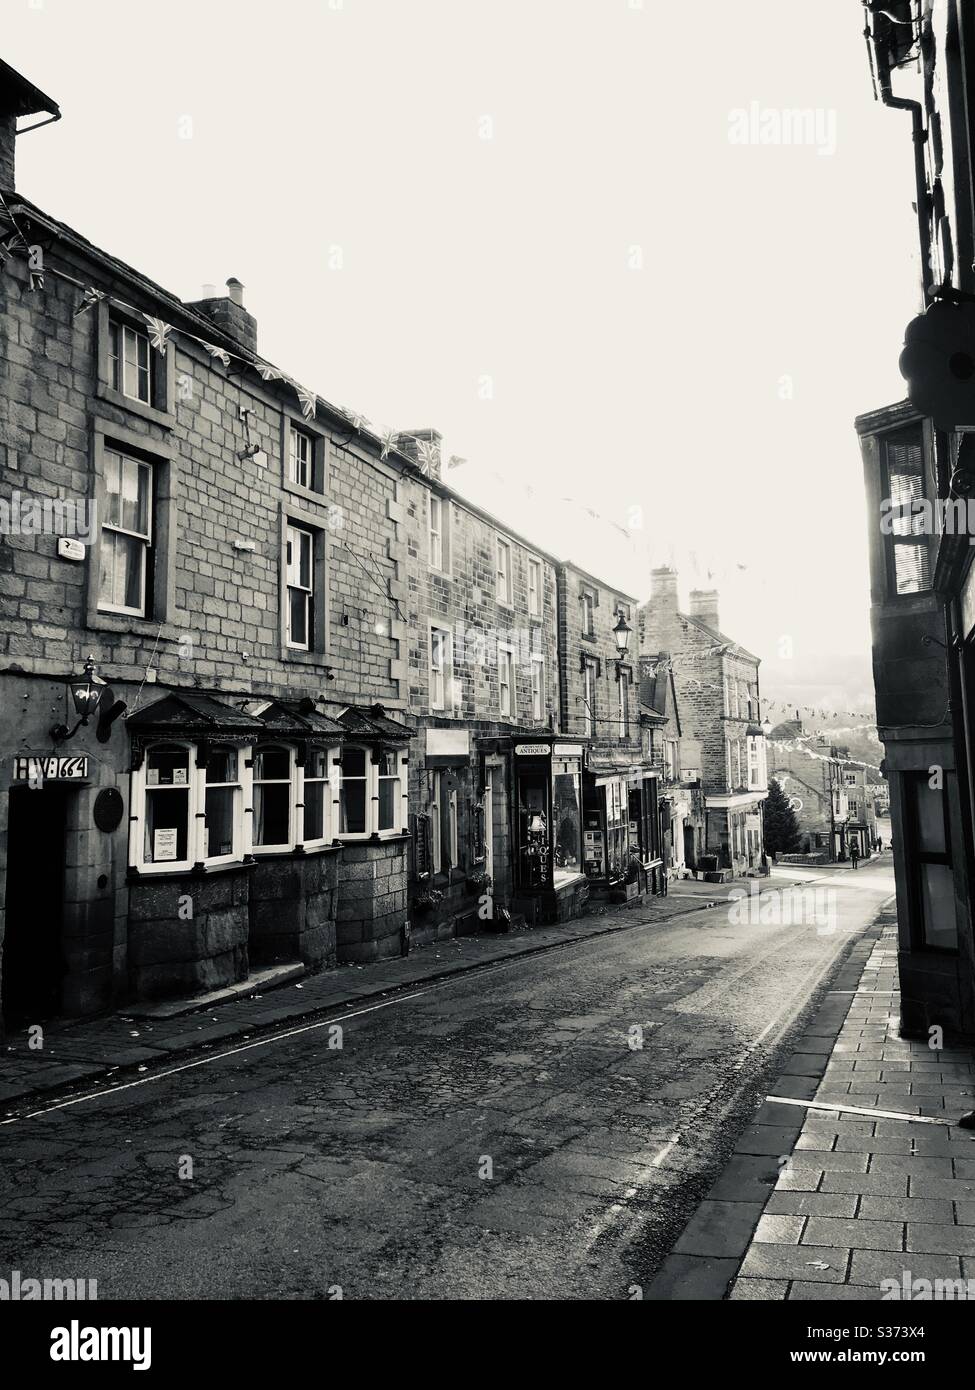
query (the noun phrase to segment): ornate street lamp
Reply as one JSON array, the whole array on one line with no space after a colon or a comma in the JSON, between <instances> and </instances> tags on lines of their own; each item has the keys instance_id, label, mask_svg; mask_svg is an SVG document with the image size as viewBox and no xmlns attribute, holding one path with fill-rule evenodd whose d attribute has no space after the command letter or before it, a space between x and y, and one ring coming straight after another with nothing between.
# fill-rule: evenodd
<instances>
[{"instance_id":1,"label":"ornate street lamp","mask_svg":"<svg viewBox=\"0 0 975 1390\"><path fill-rule=\"evenodd\" d=\"M628 625L622 612L618 616L618 622L612 629L618 653L618 660L621 661L626 655L632 629Z\"/></svg>"},{"instance_id":2,"label":"ornate street lamp","mask_svg":"<svg viewBox=\"0 0 975 1390\"><path fill-rule=\"evenodd\" d=\"M71 738L81 726L87 725L91 716L95 713L102 695L104 687L96 684L94 676L95 664L93 658L90 654L84 665L83 675L69 683L75 710L80 717L74 727L69 730L65 724L55 725L50 731L51 738L57 745Z\"/></svg>"}]
</instances>

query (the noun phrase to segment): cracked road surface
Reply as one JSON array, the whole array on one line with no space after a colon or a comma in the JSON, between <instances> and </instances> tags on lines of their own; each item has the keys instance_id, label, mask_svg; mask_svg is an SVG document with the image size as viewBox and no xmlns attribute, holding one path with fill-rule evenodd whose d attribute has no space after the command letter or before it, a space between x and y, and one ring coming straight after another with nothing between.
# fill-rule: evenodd
<instances>
[{"instance_id":1,"label":"cracked road surface","mask_svg":"<svg viewBox=\"0 0 975 1390\"><path fill-rule=\"evenodd\" d=\"M18 1121L0 1131L0 1276L98 1279L98 1297L170 1298L357 1298L627 1298L647 1284L774 1079L790 1032L828 986L833 966L894 889L889 863L817 878L812 885L835 890L839 929L827 935L811 925L730 924L727 905L549 951L417 989L344 1021L340 1050L326 1027L280 1038L154 1082Z\"/></svg>"}]
</instances>

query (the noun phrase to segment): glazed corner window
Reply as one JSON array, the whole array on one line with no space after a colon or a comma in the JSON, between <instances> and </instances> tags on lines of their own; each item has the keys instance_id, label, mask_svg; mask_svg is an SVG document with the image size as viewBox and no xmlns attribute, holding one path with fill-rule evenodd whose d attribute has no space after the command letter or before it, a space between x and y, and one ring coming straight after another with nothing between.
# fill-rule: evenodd
<instances>
[{"instance_id":1,"label":"glazed corner window","mask_svg":"<svg viewBox=\"0 0 975 1390\"><path fill-rule=\"evenodd\" d=\"M580 596L582 611L582 631L585 636L594 636L594 610L595 606L594 595L589 591L583 590Z\"/></svg>"},{"instance_id":2,"label":"glazed corner window","mask_svg":"<svg viewBox=\"0 0 975 1390\"><path fill-rule=\"evenodd\" d=\"M918 948L957 950L957 927L947 814L947 788L951 785L950 774L944 773L944 787L932 788L928 772L905 774L904 785L906 820L904 843L907 864L913 939Z\"/></svg>"},{"instance_id":3,"label":"glazed corner window","mask_svg":"<svg viewBox=\"0 0 975 1390\"><path fill-rule=\"evenodd\" d=\"M329 783L327 754L324 749L308 748L304 772L303 819L302 840L306 844L324 841L328 834Z\"/></svg>"},{"instance_id":4,"label":"glazed corner window","mask_svg":"<svg viewBox=\"0 0 975 1390\"><path fill-rule=\"evenodd\" d=\"M511 562L511 548L508 542L498 537L496 541L496 598L498 602L510 606L513 601L513 596Z\"/></svg>"},{"instance_id":5,"label":"glazed corner window","mask_svg":"<svg viewBox=\"0 0 975 1390\"><path fill-rule=\"evenodd\" d=\"M299 527L288 525L286 539L287 629L286 635L287 647L310 652L314 646L314 538L311 532Z\"/></svg>"},{"instance_id":6,"label":"glazed corner window","mask_svg":"<svg viewBox=\"0 0 975 1390\"><path fill-rule=\"evenodd\" d=\"M540 617L542 613L542 567L540 561L530 558L528 562L528 596L529 616Z\"/></svg>"},{"instance_id":7,"label":"glazed corner window","mask_svg":"<svg viewBox=\"0 0 975 1390\"><path fill-rule=\"evenodd\" d=\"M126 397L154 405L152 350L149 338L146 333L115 319L109 319L109 384Z\"/></svg>"},{"instance_id":8,"label":"glazed corner window","mask_svg":"<svg viewBox=\"0 0 975 1390\"><path fill-rule=\"evenodd\" d=\"M400 792L399 759L396 750L381 750L378 755L378 818L377 829L381 832L396 829L400 806Z\"/></svg>"},{"instance_id":9,"label":"glazed corner window","mask_svg":"<svg viewBox=\"0 0 975 1390\"><path fill-rule=\"evenodd\" d=\"M239 857L242 837L241 812L241 789L238 773L238 750L232 747L216 744L210 747L207 757L205 788L203 857L206 862Z\"/></svg>"},{"instance_id":10,"label":"glazed corner window","mask_svg":"<svg viewBox=\"0 0 975 1390\"><path fill-rule=\"evenodd\" d=\"M126 456L108 448L105 452L104 479L104 511L100 539L98 609L107 612L148 616L149 606L148 581L150 568L148 563L152 542L152 470L150 464Z\"/></svg>"},{"instance_id":11,"label":"glazed corner window","mask_svg":"<svg viewBox=\"0 0 975 1390\"><path fill-rule=\"evenodd\" d=\"M888 585L891 592L900 595L922 592L931 588L930 538L926 532L929 509L926 504L925 461L921 431L918 427L885 438L883 472L884 499L882 503L881 527L886 551Z\"/></svg>"},{"instance_id":12,"label":"glazed corner window","mask_svg":"<svg viewBox=\"0 0 975 1390\"><path fill-rule=\"evenodd\" d=\"M450 631L431 625L429 656L429 697L431 710L443 711L446 707L446 697L450 679Z\"/></svg>"},{"instance_id":13,"label":"glazed corner window","mask_svg":"<svg viewBox=\"0 0 975 1390\"><path fill-rule=\"evenodd\" d=\"M253 844L255 848L290 849L293 843L291 824L292 786L292 752L286 747L268 747L256 750L253 762Z\"/></svg>"},{"instance_id":14,"label":"glazed corner window","mask_svg":"<svg viewBox=\"0 0 975 1390\"><path fill-rule=\"evenodd\" d=\"M190 766L191 750L184 746L163 744L148 748L145 757L145 804L143 850L143 863L148 864L165 863L172 867L189 864L190 796Z\"/></svg>"},{"instance_id":15,"label":"glazed corner window","mask_svg":"<svg viewBox=\"0 0 975 1390\"><path fill-rule=\"evenodd\" d=\"M545 691L544 658L539 656L532 656L531 661L532 699L532 717L538 724L544 720L545 710Z\"/></svg>"},{"instance_id":16,"label":"glazed corner window","mask_svg":"<svg viewBox=\"0 0 975 1390\"><path fill-rule=\"evenodd\" d=\"M513 717L515 712L515 693L514 682L515 678L514 653L512 648L498 643L499 712L503 717Z\"/></svg>"}]
</instances>

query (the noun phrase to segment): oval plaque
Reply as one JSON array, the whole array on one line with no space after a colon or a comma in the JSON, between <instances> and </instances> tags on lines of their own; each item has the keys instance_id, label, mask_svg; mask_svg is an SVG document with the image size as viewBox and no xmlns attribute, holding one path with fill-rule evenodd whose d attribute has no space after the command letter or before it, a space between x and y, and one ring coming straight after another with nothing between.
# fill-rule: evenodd
<instances>
[{"instance_id":1,"label":"oval plaque","mask_svg":"<svg viewBox=\"0 0 975 1390\"><path fill-rule=\"evenodd\" d=\"M103 788L96 796L93 809L93 817L96 827L103 832L111 832L118 828L123 815L124 807L122 795L116 788Z\"/></svg>"}]
</instances>

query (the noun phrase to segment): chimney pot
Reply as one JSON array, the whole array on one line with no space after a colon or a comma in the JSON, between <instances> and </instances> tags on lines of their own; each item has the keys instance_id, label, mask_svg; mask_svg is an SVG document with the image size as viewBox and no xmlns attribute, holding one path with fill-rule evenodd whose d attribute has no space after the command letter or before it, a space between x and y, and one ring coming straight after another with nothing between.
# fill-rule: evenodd
<instances>
[{"instance_id":1,"label":"chimney pot","mask_svg":"<svg viewBox=\"0 0 975 1390\"><path fill-rule=\"evenodd\" d=\"M226 281L228 293L230 298L234 303L243 307L243 293L244 285L236 277L232 277Z\"/></svg>"},{"instance_id":2,"label":"chimney pot","mask_svg":"<svg viewBox=\"0 0 975 1390\"><path fill-rule=\"evenodd\" d=\"M202 299L208 299L215 298L217 295L216 285L209 283L204 283L202 287Z\"/></svg>"}]
</instances>

